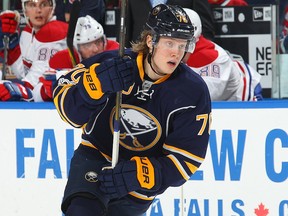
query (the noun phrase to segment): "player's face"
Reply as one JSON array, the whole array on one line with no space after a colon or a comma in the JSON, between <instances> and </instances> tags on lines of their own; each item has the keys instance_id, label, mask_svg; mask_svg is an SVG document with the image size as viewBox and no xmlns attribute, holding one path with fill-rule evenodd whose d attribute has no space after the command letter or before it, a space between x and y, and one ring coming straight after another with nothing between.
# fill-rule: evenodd
<instances>
[{"instance_id":1,"label":"player's face","mask_svg":"<svg viewBox=\"0 0 288 216\"><path fill-rule=\"evenodd\" d=\"M48 0L41 0L35 1L29 1L25 3L25 12L27 17L28 17L31 24L36 30L38 30L44 25L45 25L52 16L53 10L53 8L51 4Z\"/></svg>"},{"instance_id":2,"label":"player's face","mask_svg":"<svg viewBox=\"0 0 288 216\"><path fill-rule=\"evenodd\" d=\"M102 39L98 39L98 40L91 42L83 44L79 44L78 47L78 49L83 59L86 59L104 51L104 41Z\"/></svg>"},{"instance_id":3,"label":"player's face","mask_svg":"<svg viewBox=\"0 0 288 216\"><path fill-rule=\"evenodd\" d=\"M159 41L155 47L154 53L152 61L155 70L165 74L171 74L176 68L179 64L183 57L184 56L187 42L187 40L173 38L167 37L160 37Z\"/></svg>"}]
</instances>

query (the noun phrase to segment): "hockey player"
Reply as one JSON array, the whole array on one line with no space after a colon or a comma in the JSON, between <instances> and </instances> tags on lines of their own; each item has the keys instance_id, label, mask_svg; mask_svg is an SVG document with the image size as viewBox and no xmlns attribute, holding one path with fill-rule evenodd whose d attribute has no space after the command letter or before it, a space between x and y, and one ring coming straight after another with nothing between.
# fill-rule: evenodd
<instances>
[{"instance_id":1,"label":"hockey player","mask_svg":"<svg viewBox=\"0 0 288 216\"><path fill-rule=\"evenodd\" d=\"M19 85L24 86L30 92L39 81L39 77L50 68L48 62L51 56L58 51L66 48L66 37L68 29L68 24L57 20L55 16L53 16L55 5L55 0L22 0L22 7L27 23L26 27L21 32L20 40L18 40L18 36L19 14L14 11L6 11L2 12L0 17L1 23L1 35L8 35L10 38L9 42L8 59L7 63L11 66L12 71L21 82ZM9 95L17 94L19 89L11 88L2 85L1 83L3 89L6 89L6 99L10 100Z\"/></svg>"},{"instance_id":2,"label":"hockey player","mask_svg":"<svg viewBox=\"0 0 288 216\"><path fill-rule=\"evenodd\" d=\"M74 37L74 44L78 49L73 51L76 58L76 64L83 60L100 53L106 50L113 50L119 48L119 43L115 41L106 39L102 25L89 15L84 16L86 17L79 17L76 25ZM69 69L73 69L73 64L71 59L69 53L68 49L57 52L49 61L49 65L52 70L50 70L45 73L40 77L38 85L34 88L33 93L34 101L37 102L48 101L52 101L52 87L57 78L62 75L61 73L65 72Z\"/></svg>"},{"instance_id":3,"label":"hockey player","mask_svg":"<svg viewBox=\"0 0 288 216\"><path fill-rule=\"evenodd\" d=\"M184 9L192 21L195 27L196 48L192 54L188 53L185 57L184 60L193 70L202 76L208 87L212 101L249 101L262 100L263 98L261 93L262 89L260 83L261 75L249 65L239 58L237 60L233 60L229 54L222 47L207 39L201 34L202 25L199 15L193 10L186 8Z\"/></svg>"},{"instance_id":4,"label":"hockey player","mask_svg":"<svg viewBox=\"0 0 288 216\"><path fill-rule=\"evenodd\" d=\"M119 43L115 41L107 39L104 33L104 29L103 29L102 25L89 15L84 16L86 17L79 17L76 25L74 37L74 44L77 48L78 52L76 52L77 64L81 61L106 50L111 50L119 48ZM74 68L68 52L68 49L65 49L56 53L50 60L49 63L50 67L55 69Z\"/></svg>"},{"instance_id":5,"label":"hockey player","mask_svg":"<svg viewBox=\"0 0 288 216\"><path fill-rule=\"evenodd\" d=\"M124 58L119 57L118 51L107 51L85 60L74 69L58 79L58 85L54 91L54 102L62 119L74 127L83 129L82 140L71 161L70 171L61 208L66 216L97 216L101 215L116 216L120 215L131 216L144 215L155 197L171 186L175 187L184 184L196 171L205 158L209 136L209 128L211 108L211 102L208 89L202 78L181 61L187 51L193 47L193 36L194 28L182 7L160 4L152 9L147 20L147 29L142 32L140 40L132 45L132 50L126 49ZM104 167L110 167L113 137L113 117L115 113L115 93L122 90L122 95L119 157L119 162L112 170Z\"/></svg>"}]
</instances>

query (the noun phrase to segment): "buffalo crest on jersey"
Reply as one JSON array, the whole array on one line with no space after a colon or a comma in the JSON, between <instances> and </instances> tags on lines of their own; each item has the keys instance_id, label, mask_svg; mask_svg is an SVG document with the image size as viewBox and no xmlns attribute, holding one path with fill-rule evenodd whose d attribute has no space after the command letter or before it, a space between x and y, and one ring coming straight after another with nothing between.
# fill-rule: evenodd
<instances>
[{"instance_id":1,"label":"buffalo crest on jersey","mask_svg":"<svg viewBox=\"0 0 288 216\"><path fill-rule=\"evenodd\" d=\"M135 151L143 151L149 149L155 145L159 141L161 134L162 129L157 119L151 114L142 108L125 104L121 104L121 118L120 141L120 145L127 149ZM111 113L110 120L110 125L111 131L113 134L113 121L115 113L115 109L113 109Z\"/></svg>"}]
</instances>

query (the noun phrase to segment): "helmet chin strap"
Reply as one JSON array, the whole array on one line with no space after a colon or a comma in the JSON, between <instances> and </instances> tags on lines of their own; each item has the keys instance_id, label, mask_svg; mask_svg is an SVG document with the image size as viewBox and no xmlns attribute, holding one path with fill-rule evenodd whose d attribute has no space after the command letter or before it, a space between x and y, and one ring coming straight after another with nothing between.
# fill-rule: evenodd
<instances>
[{"instance_id":1,"label":"helmet chin strap","mask_svg":"<svg viewBox=\"0 0 288 216\"><path fill-rule=\"evenodd\" d=\"M159 72L154 69L152 65L152 56L154 52L154 47L153 45L152 52L151 51L148 55L148 62L150 66L154 73L158 75L159 76L163 76L167 75L167 74Z\"/></svg>"}]
</instances>

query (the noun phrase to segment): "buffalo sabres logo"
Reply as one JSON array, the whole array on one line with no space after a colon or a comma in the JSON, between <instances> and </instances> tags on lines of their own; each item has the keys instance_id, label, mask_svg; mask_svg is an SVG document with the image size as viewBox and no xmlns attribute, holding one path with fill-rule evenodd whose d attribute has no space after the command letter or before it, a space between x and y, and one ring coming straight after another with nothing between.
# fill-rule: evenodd
<instances>
[{"instance_id":1,"label":"buffalo sabres logo","mask_svg":"<svg viewBox=\"0 0 288 216\"><path fill-rule=\"evenodd\" d=\"M161 8L162 7L158 6L154 8L152 12L152 15L156 16L159 12L160 12Z\"/></svg>"},{"instance_id":2,"label":"buffalo sabres logo","mask_svg":"<svg viewBox=\"0 0 288 216\"><path fill-rule=\"evenodd\" d=\"M137 151L143 151L152 148L159 140L162 132L161 127L157 119L151 114L142 108L125 104L121 104L121 118L120 141L120 145L127 149ZM111 132L113 133L113 120L115 112L115 108L112 112L110 123Z\"/></svg>"},{"instance_id":3,"label":"buffalo sabres logo","mask_svg":"<svg viewBox=\"0 0 288 216\"><path fill-rule=\"evenodd\" d=\"M93 171L90 171L85 174L85 179L89 182L90 182L94 183L98 181L97 177L97 173Z\"/></svg>"}]
</instances>

